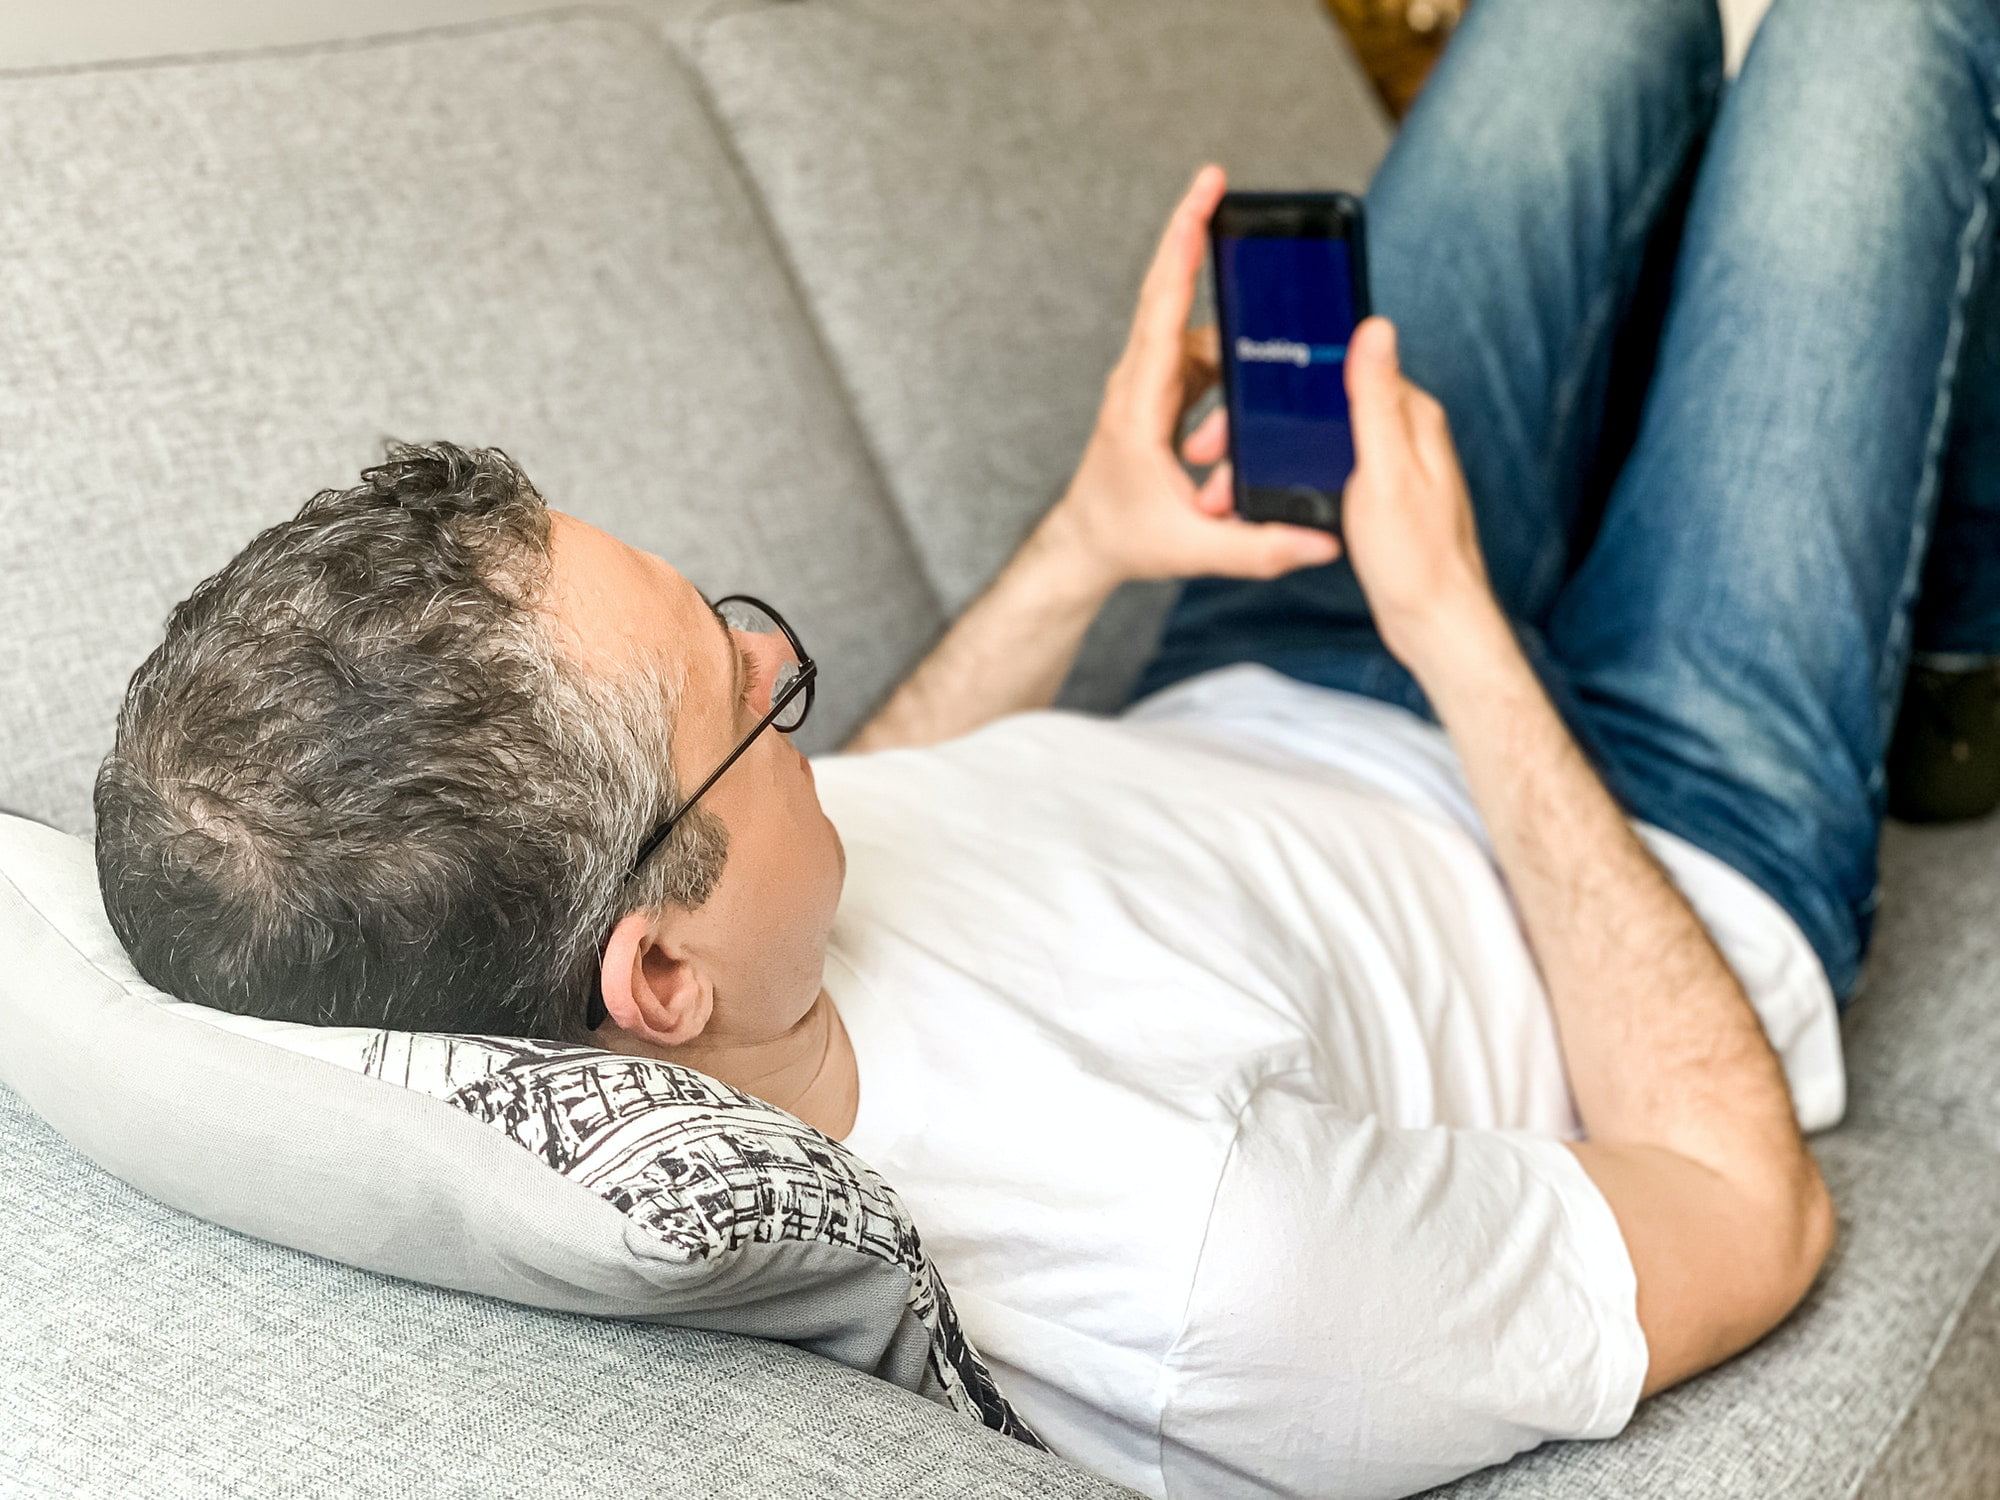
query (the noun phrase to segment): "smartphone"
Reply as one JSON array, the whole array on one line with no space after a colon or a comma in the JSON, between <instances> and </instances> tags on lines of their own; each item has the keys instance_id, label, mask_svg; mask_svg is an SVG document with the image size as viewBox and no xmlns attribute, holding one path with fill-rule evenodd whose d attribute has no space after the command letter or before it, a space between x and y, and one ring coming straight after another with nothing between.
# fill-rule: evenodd
<instances>
[{"instance_id":1,"label":"smartphone","mask_svg":"<svg viewBox=\"0 0 2000 1500\"><path fill-rule=\"evenodd\" d=\"M1354 444L1343 377L1348 341L1357 323L1369 314L1362 202L1344 192L1230 193L1222 198L1210 222L1210 243L1236 511L1247 520L1289 522L1339 533L1341 492L1354 465Z\"/></svg>"}]
</instances>

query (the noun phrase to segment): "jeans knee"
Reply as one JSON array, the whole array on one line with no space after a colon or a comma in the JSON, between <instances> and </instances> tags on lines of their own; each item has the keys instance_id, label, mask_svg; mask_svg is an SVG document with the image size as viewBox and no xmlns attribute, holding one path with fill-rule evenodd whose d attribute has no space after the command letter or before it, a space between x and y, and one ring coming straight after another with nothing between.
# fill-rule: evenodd
<instances>
[{"instance_id":1,"label":"jeans knee","mask_svg":"<svg viewBox=\"0 0 2000 1500\"><path fill-rule=\"evenodd\" d=\"M1817 233L1842 223L1859 245L1906 231L1939 198L1954 225L1987 189L2000 93L2000 5L1993 0L1775 0L1750 48L1723 115L1741 127L1744 178L1770 221L1783 220L1785 204L1843 206Z\"/></svg>"},{"instance_id":2,"label":"jeans knee","mask_svg":"<svg viewBox=\"0 0 2000 1500\"><path fill-rule=\"evenodd\" d=\"M1969 63L1992 87L2000 70L2000 4L1994 0L1774 0L1756 33L1743 68L1767 62L1792 67L1809 67L1822 76L1852 79L1858 88L1887 74L1909 87L1923 89L1934 69L1961 70Z\"/></svg>"},{"instance_id":3,"label":"jeans knee","mask_svg":"<svg viewBox=\"0 0 2000 1500\"><path fill-rule=\"evenodd\" d=\"M1548 85L1565 93L1602 84L1630 88L1720 74L1724 36L1717 0L1482 0L1469 8L1460 32L1489 36L1509 53L1517 86L1527 90Z\"/></svg>"},{"instance_id":4,"label":"jeans knee","mask_svg":"<svg viewBox=\"0 0 2000 1500\"><path fill-rule=\"evenodd\" d=\"M1405 125L1403 134L1421 139L1437 134L1448 137L1461 181L1494 187L1522 178L1545 181L1577 162L1601 162L1607 142L1631 138L1674 149L1712 116L1723 73L1722 34L1716 0L1477 0Z\"/></svg>"}]
</instances>

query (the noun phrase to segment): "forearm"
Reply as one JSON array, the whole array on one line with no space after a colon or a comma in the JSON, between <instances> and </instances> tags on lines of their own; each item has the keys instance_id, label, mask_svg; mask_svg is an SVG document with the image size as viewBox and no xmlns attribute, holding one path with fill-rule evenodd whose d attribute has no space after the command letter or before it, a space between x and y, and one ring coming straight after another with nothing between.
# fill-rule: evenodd
<instances>
[{"instance_id":1,"label":"forearm","mask_svg":"<svg viewBox=\"0 0 2000 1500\"><path fill-rule=\"evenodd\" d=\"M1560 719L1489 597L1435 652L1448 665L1419 674L1455 743L1548 989L1575 1100L1589 1140L1572 1148L1614 1210L1638 1273L1640 1313L1650 1344L1648 1394L1726 1358L1760 1337L1804 1295L1832 1239L1832 1204L1800 1135L1781 1066L1744 991L1691 908L1641 843Z\"/></svg>"},{"instance_id":2,"label":"forearm","mask_svg":"<svg viewBox=\"0 0 2000 1500\"><path fill-rule=\"evenodd\" d=\"M1455 744L1545 983L1578 1111L1589 1138L1570 1147L1616 1217L1637 1282L1637 1313L1650 1353L1644 1388L1648 1394L1718 1362L1763 1335L1803 1297L1833 1241L1833 1214L1824 1183L1799 1134L1785 1078L1745 993L1691 908L1649 855L1561 720L1519 648L1488 581L1471 501L1442 406L1399 373L1392 326L1369 318L1351 339L1346 374L1359 458L1343 511L1352 558L1386 644L1420 681Z\"/></svg>"},{"instance_id":3,"label":"forearm","mask_svg":"<svg viewBox=\"0 0 2000 1500\"><path fill-rule=\"evenodd\" d=\"M1741 1166L1751 1144L1757 1157L1784 1158L1799 1152L1799 1137L1782 1069L1741 986L1692 909L1640 841L1569 733L1488 595L1463 613L1434 651L1441 664L1423 673L1426 688L1455 744L1551 995L1580 1115L1593 1140L1661 1143L1714 1166Z\"/></svg>"},{"instance_id":4,"label":"forearm","mask_svg":"<svg viewBox=\"0 0 2000 1500\"><path fill-rule=\"evenodd\" d=\"M1049 706L1067 675L1085 632L1115 585L1117 578L1095 563L1068 531L1065 513L1058 509L1044 519L998 576L951 627L891 697L843 748L851 753L932 744L967 733L1004 714Z\"/></svg>"}]
</instances>

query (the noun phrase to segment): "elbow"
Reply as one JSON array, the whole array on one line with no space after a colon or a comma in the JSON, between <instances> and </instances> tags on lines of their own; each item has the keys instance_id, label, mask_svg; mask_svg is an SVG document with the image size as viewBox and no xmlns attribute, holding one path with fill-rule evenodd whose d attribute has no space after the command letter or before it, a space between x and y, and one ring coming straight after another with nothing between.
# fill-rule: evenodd
<instances>
[{"instance_id":1,"label":"elbow","mask_svg":"<svg viewBox=\"0 0 2000 1500\"><path fill-rule=\"evenodd\" d=\"M1801 1167L1783 1191L1757 1194L1757 1205L1742 1222L1732 1288L1711 1304L1715 1320L1708 1329L1705 1351L1692 1368L1704 1369L1753 1345L1781 1324L1807 1298L1830 1254L1837 1234L1837 1217L1832 1198L1810 1153L1801 1149Z\"/></svg>"},{"instance_id":2,"label":"elbow","mask_svg":"<svg viewBox=\"0 0 2000 1500\"><path fill-rule=\"evenodd\" d=\"M1766 1331L1788 1316L1811 1291L1834 1246L1837 1234L1837 1215L1832 1197L1810 1152L1801 1147L1799 1167L1785 1193L1773 1204L1768 1219L1758 1319Z\"/></svg>"},{"instance_id":3,"label":"elbow","mask_svg":"<svg viewBox=\"0 0 2000 1500\"><path fill-rule=\"evenodd\" d=\"M1803 1299L1814 1283L1830 1254L1836 1241L1838 1224L1837 1214L1830 1192L1816 1163L1809 1152L1804 1152L1803 1181L1800 1194L1797 1264L1795 1271L1796 1291L1791 1306Z\"/></svg>"},{"instance_id":4,"label":"elbow","mask_svg":"<svg viewBox=\"0 0 2000 1500\"><path fill-rule=\"evenodd\" d=\"M1780 1324L1810 1293L1832 1251L1837 1232L1836 1210L1817 1163L1801 1141L1734 1177L1662 1148L1596 1147L1591 1159L1619 1217L1638 1277L1638 1318L1651 1352L1644 1394L1650 1395L1747 1349Z\"/></svg>"}]
</instances>

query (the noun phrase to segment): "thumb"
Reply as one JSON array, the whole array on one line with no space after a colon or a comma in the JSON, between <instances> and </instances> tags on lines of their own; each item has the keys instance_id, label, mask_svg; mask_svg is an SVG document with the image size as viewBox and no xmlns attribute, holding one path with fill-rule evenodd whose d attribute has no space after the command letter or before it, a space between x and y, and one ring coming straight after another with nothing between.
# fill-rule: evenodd
<instances>
[{"instance_id":1,"label":"thumb","mask_svg":"<svg viewBox=\"0 0 2000 1500\"><path fill-rule=\"evenodd\" d=\"M1401 395L1403 383L1398 362L1396 329L1389 320L1378 315L1364 319L1351 334L1344 372L1358 458L1365 463L1372 456L1407 450L1412 440Z\"/></svg>"},{"instance_id":2,"label":"thumb","mask_svg":"<svg viewBox=\"0 0 2000 1500\"><path fill-rule=\"evenodd\" d=\"M1210 522L1211 542L1201 571L1232 577L1272 579L1302 567L1327 564L1340 555L1340 543L1331 534L1317 529L1272 522L1251 522L1231 517Z\"/></svg>"}]
</instances>

